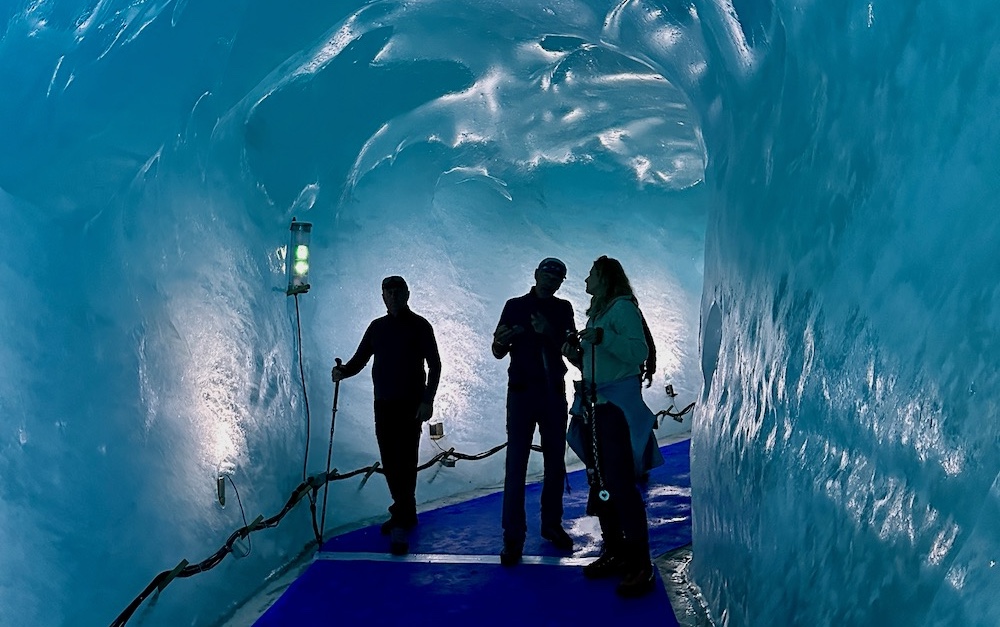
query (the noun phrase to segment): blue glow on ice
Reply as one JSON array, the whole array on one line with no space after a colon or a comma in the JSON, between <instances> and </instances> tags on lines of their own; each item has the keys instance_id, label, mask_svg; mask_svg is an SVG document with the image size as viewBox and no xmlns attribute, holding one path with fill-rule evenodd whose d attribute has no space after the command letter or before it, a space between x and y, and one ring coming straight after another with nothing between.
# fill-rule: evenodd
<instances>
[{"instance_id":1,"label":"blue glow on ice","mask_svg":"<svg viewBox=\"0 0 1000 627\"><path fill-rule=\"evenodd\" d=\"M823 3L800 0L559 0L404 0L370 2L126 0L0 1L0 431L0 624L109 623L158 571L211 554L243 520L231 499L223 509L215 499L219 472L232 475L250 515L275 513L301 478L305 423L296 359L294 307L284 294L288 225L293 215L313 222L309 293L300 299L314 451L325 450L332 359L350 355L369 320L382 312L378 283L388 273L407 277L413 308L435 324L445 368L435 413L446 421L449 446L473 453L503 441L504 366L489 355L489 338L505 298L526 291L536 261L554 254L571 268L563 291L583 317L585 272L600 253L619 256L630 273L660 349L660 371L648 403L666 407L663 383L672 382L681 400L699 398L692 445L694 576L721 624L1000 624L1000 423L996 422L1000 318L998 235L1000 25L993 2ZM213 624L312 538L303 506L278 529L254 535L253 554L172 586L140 611L145 625ZM367 374L342 388L334 465L346 471L376 459ZM387 503L384 483L333 486L329 520L333 526L378 515ZM493 460L440 473L417 489L421 501L499 482L502 462Z\"/></svg>"}]
</instances>

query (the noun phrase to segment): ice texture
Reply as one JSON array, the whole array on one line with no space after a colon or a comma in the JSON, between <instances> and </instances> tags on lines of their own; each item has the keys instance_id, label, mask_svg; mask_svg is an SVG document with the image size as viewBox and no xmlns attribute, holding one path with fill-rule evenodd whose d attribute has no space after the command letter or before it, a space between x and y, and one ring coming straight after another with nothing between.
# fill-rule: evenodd
<instances>
[{"instance_id":1,"label":"ice texture","mask_svg":"<svg viewBox=\"0 0 1000 627\"><path fill-rule=\"evenodd\" d=\"M434 323L445 364L436 410L455 449L476 453L504 441L505 364L490 357L489 339L505 299L526 291L538 259L558 255L571 269L563 292L584 322L584 279L593 258L605 253L622 259L658 341L660 372L646 399L655 410L668 405L662 385L673 382L681 404L699 402L692 429L693 575L718 625L1000 625L1000 424L997 419L1000 138L1000 21L993 1L903 3L728 0L422 0L376 1L0 0L0 451L0 625L108 624L158 572L211 555L243 521L231 492L225 509L215 501L216 477L227 473L238 486L248 518L276 513L302 477L307 417L297 358L303 358L310 410L310 475L325 468L334 357L349 358L369 320L383 313L377 287L382 276L401 273L411 284L413 308ZM304 503L277 528L253 535L253 554L169 586L132 619L144 625L213 625L312 540ZM342 387L333 465L345 472L376 460L367 371ZM312 290L299 299L303 347L298 348L295 302L285 296L285 248L292 217L313 222ZM420 502L500 483L503 461L496 457L421 475ZM389 499L383 481L335 483L327 523L332 528L381 515ZM669 420L661 436L687 427ZM425 437L421 458L438 451Z\"/></svg>"},{"instance_id":2,"label":"ice texture","mask_svg":"<svg viewBox=\"0 0 1000 627\"><path fill-rule=\"evenodd\" d=\"M1000 351L1000 258L997 254L1000 117L995 113L1000 61L996 8L986 3L777 2L774 6L735 1L729 9L702 13L717 48L710 87L687 92L701 113L709 160L706 182L714 192L706 236L705 284L702 305L705 389L692 441L693 573L719 625L1000 625L1000 526L998 511L1000 457L996 366Z\"/></svg>"},{"instance_id":3,"label":"ice texture","mask_svg":"<svg viewBox=\"0 0 1000 627\"><path fill-rule=\"evenodd\" d=\"M695 400L701 387L697 348L708 196L703 187L706 152L697 115L682 89L657 63L632 54L604 35L613 4L569 2L548 6L533 2L195 2L160 0L34 0L0 5L0 333L0 624L50 625L109 624L158 572L211 556L244 522L232 487L224 509L216 501L216 477L231 476L249 519L276 514L303 477L307 414L297 359L302 355L310 410L310 475L324 470L333 392L329 373L335 357L349 358L369 321L384 313L378 286L383 275L401 274L410 282L412 308L433 322L445 367L435 410L448 435L439 445L474 454L504 443L506 363L493 359L488 346L505 299L527 292L539 259L558 255L570 268L562 293L573 302L580 325L588 302L583 281L594 258L607 253L624 261L659 346L659 373L646 398L654 410L668 407L664 384L673 383L681 404ZM276 528L254 534L251 556L172 583L132 617L143 625L212 625L249 597L266 577L298 556L314 537L304 501ZM342 385L332 465L345 473L376 461L368 371ZM417 496L423 502L502 483L503 456L423 473ZM389 498L378 476L359 491L360 478L334 484L330 492L328 529L383 515ZM285 252L292 217L313 222L311 291L298 299L303 343L299 351L295 301L285 296ZM690 428L667 420L661 436ZM425 437L422 460L439 450Z\"/></svg>"}]
</instances>

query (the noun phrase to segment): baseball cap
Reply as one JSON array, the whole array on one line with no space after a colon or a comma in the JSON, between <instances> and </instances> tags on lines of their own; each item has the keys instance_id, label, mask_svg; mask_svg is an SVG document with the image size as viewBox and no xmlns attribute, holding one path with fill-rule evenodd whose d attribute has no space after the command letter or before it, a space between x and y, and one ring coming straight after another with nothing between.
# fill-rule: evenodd
<instances>
[{"instance_id":1,"label":"baseball cap","mask_svg":"<svg viewBox=\"0 0 1000 627\"><path fill-rule=\"evenodd\" d=\"M558 276L563 279L565 279L567 273L567 269L564 263L557 258L551 257L543 259L539 264L538 270Z\"/></svg>"}]
</instances>

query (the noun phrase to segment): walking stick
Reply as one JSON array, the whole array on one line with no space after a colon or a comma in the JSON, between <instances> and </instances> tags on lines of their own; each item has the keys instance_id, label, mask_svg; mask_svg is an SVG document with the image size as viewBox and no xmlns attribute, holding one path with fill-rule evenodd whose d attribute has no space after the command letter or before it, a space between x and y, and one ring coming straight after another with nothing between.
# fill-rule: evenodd
<instances>
[{"instance_id":1,"label":"walking stick","mask_svg":"<svg viewBox=\"0 0 1000 627\"><path fill-rule=\"evenodd\" d=\"M329 477L332 455L332 447L334 435L335 421L338 409L338 405L340 381L338 379L335 383L334 399L333 402L327 460L326 467L326 479L324 483L324 492L320 530L320 534L325 528L325 521L327 506L327 500L329 485ZM342 366L342 360L339 358L335 358L336 367Z\"/></svg>"},{"instance_id":2,"label":"walking stick","mask_svg":"<svg viewBox=\"0 0 1000 627\"><path fill-rule=\"evenodd\" d=\"M596 344L591 343L591 365L590 398L586 408L587 420L590 424L592 452L594 461L593 478L599 488L598 497L602 502L607 502L610 498L610 494L606 487L600 466L598 440L596 421L597 389L596 378Z\"/></svg>"}]
</instances>

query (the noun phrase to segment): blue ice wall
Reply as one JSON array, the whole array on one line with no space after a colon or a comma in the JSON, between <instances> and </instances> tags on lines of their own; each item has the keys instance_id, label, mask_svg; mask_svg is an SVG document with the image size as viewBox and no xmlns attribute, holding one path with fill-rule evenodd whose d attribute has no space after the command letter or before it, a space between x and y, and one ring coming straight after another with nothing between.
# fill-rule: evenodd
<instances>
[{"instance_id":1,"label":"blue ice wall","mask_svg":"<svg viewBox=\"0 0 1000 627\"><path fill-rule=\"evenodd\" d=\"M997 254L1000 121L996 114L1000 58L997 7L989 3L778 2L767 8L736 1L710 25L718 60L716 88L691 98L706 103L704 123L714 201L707 231L703 320L705 367L710 382L693 433L694 574L718 622L730 625L999 625L1000 498L996 371L1000 306Z\"/></svg>"},{"instance_id":2,"label":"blue ice wall","mask_svg":"<svg viewBox=\"0 0 1000 627\"><path fill-rule=\"evenodd\" d=\"M316 224L312 291L300 302L314 450L325 450L332 357L349 355L368 320L380 312L376 285L383 274L403 273L413 285L412 305L437 328L446 368L438 406L451 445L471 453L503 440L503 365L489 358L487 341L504 299L525 289L539 257L561 255L572 268L564 292L582 313L586 267L599 254L618 255L632 276L661 348L661 375L647 400L661 406L664 381L702 402L693 432L694 575L718 624L995 625L1000 500L996 413L998 180L998 19L992 3L760 2L370 2L6 1L0 10L0 430L0 624L107 624L158 571L213 552L242 520L232 501L223 509L214 500L216 475L230 473L250 515L275 513L301 476L306 424L298 371L294 307L284 296L283 248L292 215ZM149 625L212 624L311 539L302 507L278 529L256 534L251 556L170 586L135 619ZM369 385L363 375L343 389L334 464L344 470L374 461ZM494 460L443 471L417 487L421 501L498 481L501 466ZM333 526L379 514L388 500L382 483L334 487Z\"/></svg>"},{"instance_id":3,"label":"blue ice wall","mask_svg":"<svg viewBox=\"0 0 1000 627\"><path fill-rule=\"evenodd\" d=\"M238 487L247 518L275 515L302 477L324 469L332 391L327 374L335 356L350 357L368 321L383 312L377 285L387 273L407 276L414 306L437 330L445 368L436 410L448 433L441 445L476 454L504 441L505 363L491 358L488 343L505 299L527 291L538 259L557 254L571 267L564 291L583 321L585 275L600 254L618 255L630 273L660 349L660 372L646 399L656 410L668 406L662 385L672 382L686 405L701 389L697 341L709 196L704 188L706 153L699 118L684 89L687 74L621 45L642 28L642 7L593 2L383 2L369 3L32 0L0 3L0 378L0 624L60 625L107 624L162 570L212 555L244 521L232 489L224 509L216 501L216 477L227 474ZM215 624L313 539L304 502L276 528L254 534L251 555L174 583L141 607L133 621L143 625ZM376 461L368 373L342 386L333 465L345 472ZM295 305L285 294L284 249L292 216L314 222L312 290L299 300L303 348L298 349ZM501 482L500 456L423 475L417 493L422 502ZM378 477L360 489L357 480L332 487L328 528L382 515L389 499ZM665 42L698 21L690 18L657 34ZM307 416L297 360L302 354L311 411ZM426 459L438 451L425 439L420 456ZM312 455L304 463L308 419ZM687 427L669 421L660 434Z\"/></svg>"}]
</instances>

